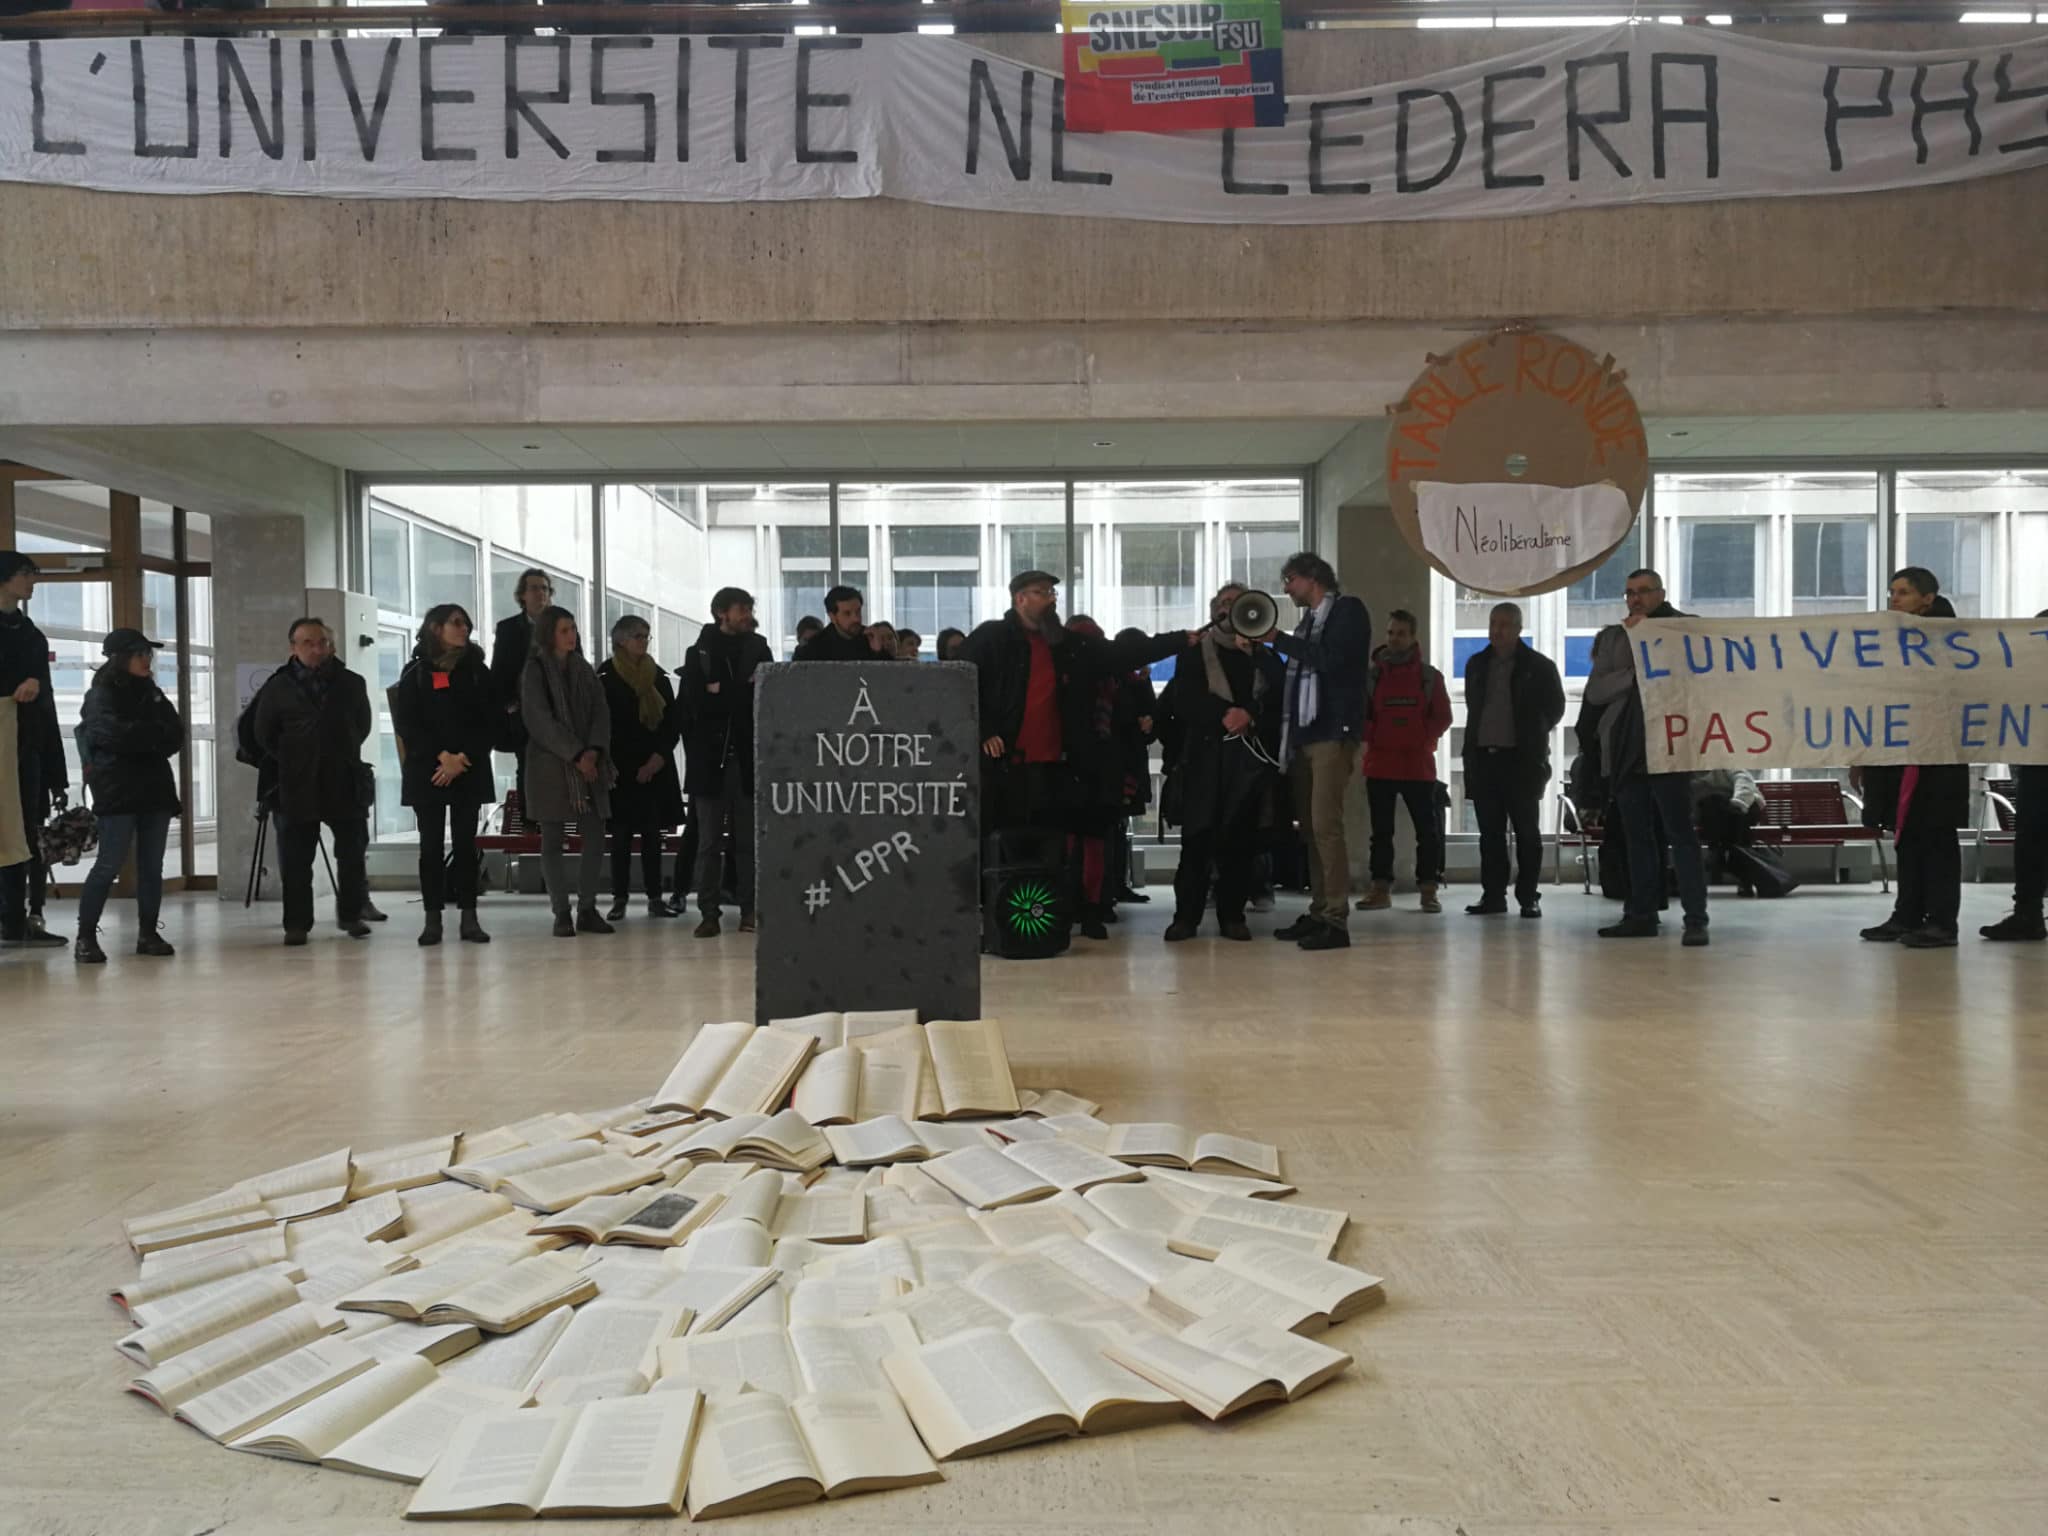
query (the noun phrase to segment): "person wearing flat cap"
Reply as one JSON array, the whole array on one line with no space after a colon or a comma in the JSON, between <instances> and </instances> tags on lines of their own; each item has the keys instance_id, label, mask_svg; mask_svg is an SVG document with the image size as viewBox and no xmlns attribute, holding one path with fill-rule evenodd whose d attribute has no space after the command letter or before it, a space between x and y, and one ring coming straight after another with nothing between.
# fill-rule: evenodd
<instances>
[{"instance_id":1,"label":"person wearing flat cap","mask_svg":"<svg viewBox=\"0 0 2048 1536\"><path fill-rule=\"evenodd\" d=\"M1200 632L1176 631L1151 637L1135 631L1115 640L1068 631L1056 614L1057 577L1039 569L1018 573L1010 582L1011 611L976 627L963 646L962 659L977 664L983 763L983 826L989 832L1061 828L1070 799L1067 746L1090 734L1095 681L1150 665L1194 643Z\"/></svg>"},{"instance_id":2,"label":"person wearing flat cap","mask_svg":"<svg viewBox=\"0 0 2048 1536\"><path fill-rule=\"evenodd\" d=\"M175 951L158 933L163 884L163 865L170 826L182 811L172 762L184 743L184 726L176 708L154 680L153 663L160 645L133 628L118 628L101 643L105 661L93 677L75 733L84 780L98 828L98 855L80 890L74 957L79 965L106 963L98 932L107 897L132 849L136 857L136 955L169 958Z\"/></svg>"}]
</instances>

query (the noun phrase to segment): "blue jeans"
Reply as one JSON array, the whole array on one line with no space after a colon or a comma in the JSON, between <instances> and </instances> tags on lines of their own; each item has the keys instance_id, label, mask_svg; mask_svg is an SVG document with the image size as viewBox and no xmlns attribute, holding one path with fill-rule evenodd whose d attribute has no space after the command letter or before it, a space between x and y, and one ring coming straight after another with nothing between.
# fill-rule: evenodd
<instances>
[{"instance_id":1,"label":"blue jeans","mask_svg":"<svg viewBox=\"0 0 2048 1536\"><path fill-rule=\"evenodd\" d=\"M1669 844L1687 927L1707 924L1707 884L1693 816L1691 775L1683 773L1637 775L1622 782L1617 789L1618 806L1624 822L1630 874L1630 889L1624 912L1627 917L1656 920L1664 885L1658 833L1659 824Z\"/></svg>"},{"instance_id":2,"label":"blue jeans","mask_svg":"<svg viewBox=\"0 0 2048 1536\"><path fill-rule=\"evenodd\" d=\"M99 841L96 861L83 883L78 906L78 922L81 935L96 931L109 893L120 873L132 845L135 849L137 864L137 905L138 933L147 934L156 930L160 913L163 885L163 863L172 816L166 813L101 814L96 817Z\"/></svg>"}]
</instances>

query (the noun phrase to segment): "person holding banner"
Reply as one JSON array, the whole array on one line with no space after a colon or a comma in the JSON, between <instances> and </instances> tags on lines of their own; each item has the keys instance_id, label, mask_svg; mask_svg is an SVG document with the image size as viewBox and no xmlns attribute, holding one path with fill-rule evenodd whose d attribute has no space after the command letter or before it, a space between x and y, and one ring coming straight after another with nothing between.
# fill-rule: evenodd
<instances>
[{"instance_id":1,"label":"person holding banner","mask_svg":"<svg viewBox=\"0 0 2048 1536\"><path fill-rule=\"evenodd\" d=\"M1591 672L1583 695L1588 708L1598 708L1597 733L1603 769L1624 824L1631 882L1621 922L1597 930L1602 938L1652 937L1660 933L1659 910L1664 881L1657 831L1668 839L1684 914L1683 946L1704 947L1709 943L1705 870L1692 812L1691 774L1648 772L1643 709L1635 667L1633 631L1647 618L1685 617L1668 602L1660 574L1647 568L1629 573L1624 590L1628 614L1622 624L1609 626L1596 637Z\"/></svg>"},{"instance_id":2,"label":"person holding banner","mask_svg":"<svg viewBox=\"0 0 2048 1536\"><path fill-rule=\"evenodd\" d=\"M1980 936L1993 941L2048 941L2048 924L2044 924L2044 897L2048 897L2048 765L2024 765L2017 768L2015 844L2015 883L2012 914L1997 923L1980 927ZM2034 617L2048 620L2048 609Z\"/></svg>"},{"instance_id":3,"label":"person holding banner","mask_svg":"<svg viewBox=\"0 0 2048 1536\"><path fill-rule=\"evenodd\" d=\"M1871 766L1862 771L1865 825L1892 829L1899 868L1894 913L1883 923L1861 930L1861 938L1872 943L1896 942L1907 948L1956 947L1961 893L1961 856L1958 832L1969 820L1970 782L1968 765L1958 763L1898 766ZM1895 612L1931 618L1956 618L1954 607L1939 592L1938 578L1925 567L1909 566L1894 572L1889 581L1889 608Z\"/></svg>"}]
</instances>

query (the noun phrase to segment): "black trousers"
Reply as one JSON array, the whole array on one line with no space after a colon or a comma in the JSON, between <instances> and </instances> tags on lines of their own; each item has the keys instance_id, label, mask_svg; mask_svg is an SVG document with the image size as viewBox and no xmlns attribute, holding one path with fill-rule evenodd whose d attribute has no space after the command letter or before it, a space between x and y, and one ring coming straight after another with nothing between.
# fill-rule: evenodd
<instances>
[{"instance_id":1,"label":"black trousers","mask_svg":"<svg viewBox=\"0 0 2048 1536\"><path fill-rule=\"evenodd\" d=\"M476 843L479 807L473 804L451 805L435 803L415 807L420 846L418 874L424 909L432 914L443 911L451 896L457 909L469 911L477 905L479 865Z\"/></svg>"},{"instance_id":2,"label":"black trousers","mask_svg":"<svg viewBox=\"0 0 2048 1536\"><path fill-rule=\"evenodd\" d=\"M1512 829L1515 846L1514 883L1518 902L1526 907L1539 900L1543 849L1538 794L1527 791L1518 780L1513 751L1478 749L1465 756L1465 792L1474 809L1480 833L1482 901L1504 901L1510 875L1508 836Z\"/></svg>"},{"instance_id":3,"label":"black trousers","mask_svg":"<svg viewBox=\"0 0 2048 1536\"><path fill-rule=\"evenodd\" d=\"M1182 833L1179 867L1174 881L1176 922L1199 925L1212 889L1218 923L1242 923L1252 889L1255 863L1261 840L1255 809L1233 822Z\"/></svg>"},{"instance_id":4,"label":"black trousers","mask_svg":"<svg viewBox=\"0 0 2048 1536\"><path fill-rule=\"evenodd\" d=\"M2048 767L2022 767L2018 773L2014 853L2015 861L2015 910L2039 914L2048 893Z\"/></svg>"},{"instance_id":5,"label":"black trousers","mask_svg":"<svg viewBox=\"0 0 2048 1536\"><path fill-rule=\"evenodd\" d=\"M1436 780L1366 779L1371 828L1369 871L1374 882L1391 882L1394 869L1397 806L1405 805L1416 836L1415 878L1418 885L1440 884L1444 858L1443 831L1437 800L1439 786Z\"/></svg>"},{"instance_id":6,"label":"black trousers","mask_svg":"<svg viewBox=\"0 0 2048 1536\"><path fill-rule=\"evenodd\" d=\"M614 817L609 823L613 897L621 903L630 896L632 856L635 837L640 839L644 892L652 900L658 900L662 893L662 849L665 830L657 824L633 825Z\"/></svg>"},{"instance_id":7,"label":"black trousers","mask_svg":"<svg viewBox=\"0 0 2048 1536\"><path fill-rule=\"evenodd\" d=\"M287 931L308 932L314 923L313 869L322 822L280 822L278 839L284 900L284 925ZM332 849L337 881L337 919L346 922L357 917L368 898L366 863L368 824L364 812L326 824L332 834Z\"/></svg>"},{"instance_id":8,"label":"black trousers","mask_svg":"<svg viewBox=\"0 0 2048 1536\"><path fill-rule=\"evenodd\" d=\"M1929 820L1916 820L1908 809L1907 824L1895 840L1898 867L1896 899L1892 922L1906 928L1932 927L1950 932L1957 930L1961 892L1961 859L1958 829Z\"/></svg>"}]
</instances>

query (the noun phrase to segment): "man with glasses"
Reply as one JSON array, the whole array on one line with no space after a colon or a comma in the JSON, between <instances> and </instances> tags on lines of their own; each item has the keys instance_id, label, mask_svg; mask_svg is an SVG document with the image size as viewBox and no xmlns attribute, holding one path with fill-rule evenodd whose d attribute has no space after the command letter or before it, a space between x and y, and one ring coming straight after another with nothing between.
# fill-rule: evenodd
<instances>
[{"instance_id":1,"label":"man with glasses","mask_svg":"<svg viewBox=\"0 0 2048 1536\"><path fill-rule=\"evenodd\" d=\"M1596 726L1600 760L1624 825L1630 881L1622 922L1599 929L1600 937L1631 938L1658 936L1664 884L1660 837L1668 841L1684 914L1683 946L1704 947L1709 943L1705 871L1693 816L1692 775L1688 772L1648 772L1643 712L1634 660L1634 630L1645 620L1685 616L1668 602L1661 577L1651 569L1631 571L1625 585L1626 619L1602 630L1596 638L1584 700L1588 709L1597 709Z\"/></svg>"},{"instance_id":2,"label":"man with glasses","mask_svg":"<svg viewBox=\"0 0 2048 1536\"><path fill-rule=\"evenodd\" d=\"M525 755L526 733L519 714L522 675L533 650L535 624L540 614L553 603L554 591L549 573L536 567L522 571L515 585L514 598L518 609L496 625L489 666L494 689L504 715L503 727L495 744L497 750L514 755L516 762L516 787L522 821L526 815Z\"/></svg>"}]
</instances>

